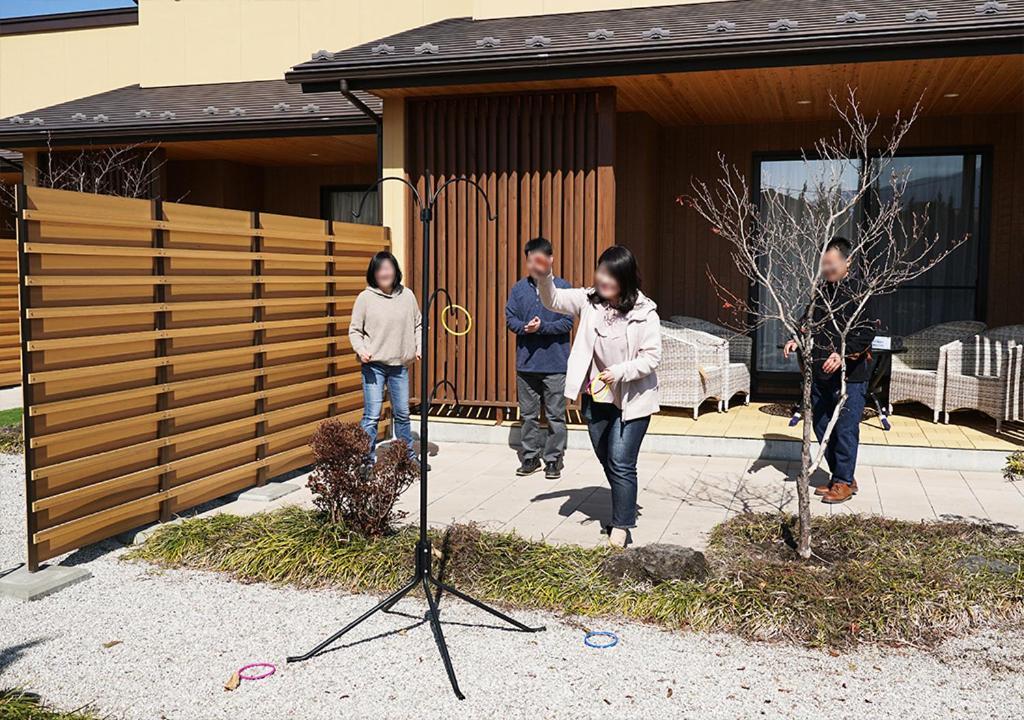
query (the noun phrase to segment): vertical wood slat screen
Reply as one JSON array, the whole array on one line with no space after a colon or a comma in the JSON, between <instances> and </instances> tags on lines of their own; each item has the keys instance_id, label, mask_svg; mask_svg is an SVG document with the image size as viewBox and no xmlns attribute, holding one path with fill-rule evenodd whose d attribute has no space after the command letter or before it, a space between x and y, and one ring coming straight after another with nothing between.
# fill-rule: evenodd
<instances>
[{"instance_id":1,"label":"vertical wood slat screen","mask_svg":"<svg viewBox=\"0 0 1024 720\"><path fill-rule=\"evenodd\" d=\"M365 285L364 273L370 255L389 246L386 228L28 187L21 190L19 230L24 337L22 351L26 414L26 458L30 569L46 559L252 485L312 462L308 439L320 421L333 415L355 420L362 405L358 362L348 344L347 329L355 296Z\"/></svg>"},{"instance_id":2,"label":"vertical wood slat screen","mask_svg":"<svg viewBox=\"0 0 1024 720\"><path fill-rule=\"evenodd\" d=\"M0 387L17 385L21 382L20 359L20 331L18 297L18 259L17 242L15 238L2 237L0 241Z\"/></svg>"},{"instance_id":3,"label":"vertical wood slat screen","mask_svg":"<svg viewBox=\"0 0 1024 720\"><path fill-rule=\"evenodd\" d=\"M456 97L407 101L407 164L411 180L422 196L427 195L425 172L429 169L435 189L448 179L464 174L484 187L498 221L487 221L484 203L475 189L462 182L448 187L440 198L433 227L434 287L446 287L455 302L464 305L474 317L473 331L459 339L442 332L433 333L432 383L445 377L456 385L459 402L478 405L515 406L515 338L505 327L504 308L511 286L522 277L522 248L528 240L541 234L553 243L556 256L555 271L575 285L589 284L598 255L615 242L615 91L601 89L592 91ZM415 289L419 285L422 234L415 208L410 205L412 237L406 283Z\"/></svg>"}]
</instances>

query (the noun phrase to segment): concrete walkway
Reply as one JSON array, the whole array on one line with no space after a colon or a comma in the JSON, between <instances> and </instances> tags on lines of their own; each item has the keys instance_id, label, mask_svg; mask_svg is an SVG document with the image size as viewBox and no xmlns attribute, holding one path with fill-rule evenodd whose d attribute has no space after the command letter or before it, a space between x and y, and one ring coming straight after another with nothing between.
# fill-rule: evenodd
<instances>
[{"instance_id":1,"label":"concrete walkway","mask_svg":"<svg viewBox=\"0 0 1024 720\"><path fill-rule=\"evenodd\" d=\"M515 531L526 537L561 543L591 545L602 541L601 527L610 515L610 491L592 451L568 450L561 480L548 482L541 472L521 479L514 474L519 461L513 450L494 445L441 443L436 456L431 457L429 520L433 526L473 521L493 530ZM787 478L796 475L789 463L643 453L640 462L640 517L633 538L636 543L669 542L703 548L710 528L731 516L744 511L796 510L796 488ZM835 507L812 501L814 513L867 513L908 520L962 518L997 522L1024 528L1024 487L1006 481L998 474L898 468L862 467L859 472L860 493L851 501ZM312 504L304 476L289 481L302 489L270 503L241 500L221 506L212 512L252 513L293 503ZM400 504L414 521L418 510L418 486L404 493ZM826 482L824 472L814 482Z\"/></svg>"}]
</instances>

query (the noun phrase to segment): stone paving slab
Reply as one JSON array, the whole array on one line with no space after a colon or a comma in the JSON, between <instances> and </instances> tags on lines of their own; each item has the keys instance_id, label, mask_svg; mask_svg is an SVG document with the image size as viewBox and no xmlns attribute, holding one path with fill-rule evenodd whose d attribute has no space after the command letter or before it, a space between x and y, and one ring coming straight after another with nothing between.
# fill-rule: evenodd
<instances>
[{"instance_id":1,"label":"stone paving slab","mask_svg":"<svg viewBox=\"0 0 1024 720\"><path fill-rule=\"evenodd\" d=\"M0 597L7 597L26 602L38 600L77 583L87 580L92 576L88 570L80 566L48 565L31 574L26 567L19 568L0 577Z\"/></svg>"},{"instance_id":2,"label":"stone paving slab","mask_svg":"<svg viewBox=\"0 0 1024 720\"><path fill-rule=\"evenodd\" d=\"M433 526L473 521L492 529L517 532L526 537L560 543L591 545L603 542L602 526L610 517L610 490L591 450L568 449L560 480L546 480L541 471L525 478L514 475L520 461L512 448L484 444L440 443L437 455L431 457L429 520ZM795 476L797 465L793 462L686 456L643 452L639 464L638 527L633 533L634 543L669 542L704 547L711 527L740 512L796 511L796 485L788 479ZM1004 480L998 473L861 466L858 471L860 492L854 499L841 505L828 505L812 500L813 514L863 513L912 520L958 517L996 522L1024 528L1024 488ZM294 504L310 506L312 499L303 477L290 479L302 490L270 502L235 501L209 512L251 513ZM407 520L416 520L419 488L416 482L403 496L398 506L409 514ZM827 481L827 473L819 472L811 482L818 485Z\"/></svg>"}]
</instances>

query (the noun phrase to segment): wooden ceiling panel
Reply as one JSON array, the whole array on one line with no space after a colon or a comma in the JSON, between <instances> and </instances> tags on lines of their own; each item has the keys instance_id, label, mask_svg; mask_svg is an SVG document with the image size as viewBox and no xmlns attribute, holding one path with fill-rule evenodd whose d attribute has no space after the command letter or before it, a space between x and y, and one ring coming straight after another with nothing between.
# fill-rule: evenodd
<instances>
[{"instance_id":1,"label":"wooden ceiling panel","mask_svg":"<svg viewBox=\"0 0 1024 720\"><path fill-rule=\"evenodd\" d=\"M855 88L866 111L887 114L910 109L919 97L922 101L922 115L951 115L1012 113L1024 111L1024 54L862 63L585 78L554 81L405 89L377 93L408 96L527 91L544 89L613 86L618 89L617 104L621 111L644 111L664 126L673 126L821 120L832 116L828 95L846 96L847 88Z\"/></svg>"},{"instance_id":2,"label":"wooden ceiling panel","mask_svg":"<svg viewBox=\"0 0 1024 720\"><path fill-rule=\"evenodd\" d=\"M169 160L219 159L260 166L323 165L376 165L376 135L326 135L316 136L174 142L161 143Z\"/></svg>"}]
</instances>

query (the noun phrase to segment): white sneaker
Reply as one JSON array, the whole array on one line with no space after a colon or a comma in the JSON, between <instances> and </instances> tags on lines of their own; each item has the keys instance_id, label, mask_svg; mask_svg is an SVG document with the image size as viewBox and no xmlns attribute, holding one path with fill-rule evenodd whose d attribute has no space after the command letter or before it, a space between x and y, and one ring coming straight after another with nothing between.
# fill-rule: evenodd
<instances>
[{"instance_id":1,"label":"white sneaker","mask_svg":"<svg viewBox=\"0 0 1024 720\"><path fill-rule=\"evenodd\" d=\"M627 544L628 536L627 530L620 528L612 528L609 534L608 541L611 547L625 548Z\"/></svg>"}]
</instances>

